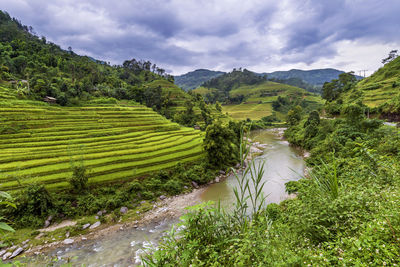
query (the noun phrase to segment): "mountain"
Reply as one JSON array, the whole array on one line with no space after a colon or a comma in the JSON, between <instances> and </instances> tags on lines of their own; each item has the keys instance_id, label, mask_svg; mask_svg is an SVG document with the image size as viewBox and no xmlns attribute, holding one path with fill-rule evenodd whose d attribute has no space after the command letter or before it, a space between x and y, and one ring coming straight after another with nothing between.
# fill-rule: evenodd
<instances>
[{"instance_id":1,"label":"mountain","mask_svg":"<svg viewBox=\"0 0 400 267\"><path fill-rule=\"evenodd\" d=\"M227 112L235 119L249 119L257 120L267 116L274 115L277 119L284 120L286 114L290 107L297 105L301 105L306 111L317 109L322 105L322 99L317 95L311 93L301 88L285 84L268 81L263 77L251 71L239 69L212 79L202 84L202 86L193 90L193 92L201 94L207 102L213 103L217 101L222 103L223 112Z\"/></svg>"},{"instance_id":2,"label":"mountain","mask_svg":"<svg viewBox=\"0 0 400 267\"><path fill-rule=\"evenodd\" d=\"M209 69L198 69L196 70L182 75L176 76L174 76L175 82L176 86L177 85L186 91L188 91L196 88L200 86L202 83L219 76L225 73L226 72L207 70Z\"/></svg>"},{"instance_id":3,"label":"mountain","mask_svg":"<svg viewBox=\"0 0 400 267\"><path fill-rule=\"evenodd\" d=\"M282 80L294 78L298 78L301 79L307 83L316 86L321 87L325 82L329 82L334 79L337 79L339 74L344 72L339 70L330 68L325 69L303 70L294 69L287 71L277 71L269 73L263 73L260 75L267 75L268 79L275 79ZM363 78L360 76L355 76L359 79Z\"/></svg>"},{"instance_id":4,"label":"mountain","mask_svg":"<svg viewBox=\"0 0 400 267\"><path fill-rule=\"evenodd\" d=\"M165 70L148 61L132 59L124 61L122 65L116 65L112 66L108 63L74 53L72 49L64 50L56 44L47 41L45 37L39 37L33 34L31 27L24 26L16 19L10 17L8 13L0 11L0 80L10 84L16 89L21 97L33 100L42 100L46 97L52 97L53 101L62 106L78 106L96 98L135 101L153 109L166 117L182 124L177 115L187 110L186 103L190 101L193 105L195 121L187 121L185 125L197 124L202 126L204 122L200 118L201 108L205 109L202 99L198 100L174 84L172 75L165 74ZM210 107L210 113L216 114L216 110Z\"/></svg>"}]
</instances>

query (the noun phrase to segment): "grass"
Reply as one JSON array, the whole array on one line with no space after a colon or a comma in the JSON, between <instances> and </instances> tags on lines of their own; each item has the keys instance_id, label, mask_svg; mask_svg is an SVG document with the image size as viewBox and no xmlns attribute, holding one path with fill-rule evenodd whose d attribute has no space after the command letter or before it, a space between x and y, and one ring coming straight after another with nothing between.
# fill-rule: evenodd
<instances>
[{"instance_id":1,"label":"grass","mask_svg":"<svg viewBox=\"0 0 400 267\"><path fill-rule=\"evenodd\" d=\"M400 56L393 61L388 63L374 73L370 76L360 81L356 86L355 90L361 93L362 100L364 104L370 107L378 107L385 103L389 101L394 97L399 94L400 82ZM354 101L353 97L352 95L353 91L347 93L344 97L345 102L350 102Z\"/></svg>"},{"instance_id":2,"label":"grass","mask_svg":"<svg viewBox=\"0 0 400 267\"><path fill-rule=\"evenodd\" d=\"M18 190L31 183L36 182L44 183L49 189L57 189L69 187L67 180L71 175L71 160L82 160L89 171L89 183L108 183L117 180L129 179L174 166L180 161L184 162L196 160L203 157L202 142L202 132L189 128L181 127L159 115L150 109L141 105L133 103L78 107L61 107L33 101L7 99L7 105L2 105L1 96L9 95L13 97L12 89L0 87L0 151L0 190Z\"/></svg>"},{"instance_id":3,"label":"grass","mask_svg":"<svg viewBox=\"0 0 400 267\"><path fill-rule=\"evenodd\" d=\"M315 105L322 104L322 99L318 96L298 87L268 81L255 85L244 85L234 89L229 92L230 97L235 97L242 95L246 98L241 104L236 104L222 105L223 113L228 113L233 118L239 120L244 120L248 118L254 120L258 120L265 116L272 115L273 110L272 107L272 102L276 100L280 96L300 96L305 100ZM194 89L193 91L204 96L216 89L212 89L201 87ZM285 119L285 114L278 112L275 114L281 119Z\"/></svg>"},{"instance_id":4,"label":"grass","mask_svg":"<svg viewBox=\"0 0 400 267\"><path fill-rule=\"evenodd\" d=\"M259 104L249 103L251 104L245 103L241 103L243 104L235 105L223 105L222 108L224 113L227 112L233 118L239 120L244 120L248 118L249 118L253 120L258 120L265 116L268 116L272 114L272 104L270 103L263 103Z\"/></svg>"}]
</instances>

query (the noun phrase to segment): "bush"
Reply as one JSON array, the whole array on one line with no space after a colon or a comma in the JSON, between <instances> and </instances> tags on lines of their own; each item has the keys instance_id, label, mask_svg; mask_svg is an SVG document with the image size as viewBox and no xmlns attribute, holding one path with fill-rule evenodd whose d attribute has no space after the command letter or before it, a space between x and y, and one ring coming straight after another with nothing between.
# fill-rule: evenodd
<instances>
[{"instance_id":1,"label":"bush","mask_svg":"<svg viewBox=\"0 0 400 267\"><path fill-rule=\"evenodd\" d=\"M83 190L87 188L88 178L87 174L86 173L86 168L82 163L78 165L72 165L72 169L73 173L71 178L68 181L74 190L78 192L82 192Z\"/></svg>"},{"instance_id":2,"label":"bush","mask_svg":"<svg viewBox=\"0 0 400 267\"><path fill-rule=\"evenodd\" d=\"M169 180L164 184L163 188L167 193L171 195L175 195L181 192L182 190L182 185L180 181L176 180Z\"/></svg>"}]
</instances>

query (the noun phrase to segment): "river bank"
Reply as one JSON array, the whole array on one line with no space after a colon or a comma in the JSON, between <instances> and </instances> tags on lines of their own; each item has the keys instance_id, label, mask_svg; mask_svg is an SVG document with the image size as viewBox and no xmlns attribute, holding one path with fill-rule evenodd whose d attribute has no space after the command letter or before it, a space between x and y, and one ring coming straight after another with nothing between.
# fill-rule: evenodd
<instances>
[{"instance_id":1,"label":"river bank","mask_svg":"<svg viewBox=\"0 0 400 267\"><path fill-rule=\"evenodd\" d=\"M206 185L195 189L191 192L171 197L164 197L153 203L149 202L141 203L140 211L138 215L136 210L129 211L121 217L123 219L115 223L110 223L108 219L106 223L102 223L98 226L92 229L88 229L70 237L69 232L75 231L71 228L82 229L81 225L76 225L76 221L63 222L59 224L50 226L48 230L53 230L53 232L59 234L59 238L55 241L50 238L43 244L25 248L25 256L41 255L48 255L49 258L58 256L58 252L66 253L68 250L83 246L86 243L95 242L99 242L103 239L114 235L119 232L130 231L147 228L151 225L160 225L167 221L177 221L181 215L186 212L185 207L192 206L201 203L204 199L204 193L212 186L219 184L223 184L223 181L233 173L226 174L221 171L220 175ZM263 150L270 146L261 143L252 141L251 150L255 151L251 156L258 156ZM275 130L274 135L283 135L283 129Z\"/></svg>"}]
</instances>

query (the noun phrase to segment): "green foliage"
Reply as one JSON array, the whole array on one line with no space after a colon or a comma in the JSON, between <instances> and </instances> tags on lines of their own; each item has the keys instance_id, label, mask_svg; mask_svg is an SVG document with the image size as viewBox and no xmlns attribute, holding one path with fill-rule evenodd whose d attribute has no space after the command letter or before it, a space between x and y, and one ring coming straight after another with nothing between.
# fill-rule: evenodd
<instances>
[{"instance_id":1,"label":"green foliage","mask_svg":"<svg viewBox=\"0 0 400 267\"><path fill-rule=\"evenodd\" d=\"M287 121L290 126L293 126L299 123L302 117L302 108L300 106L296 106L288 112L287 117Z\"/></svg>"},{"instance_id":2,"label":"green foliage","mask_svg":"<svg viewBox=\"0 0 400 267\"><path fill-rule=\"evenodd\" d=\"M285 184L288 193L296 193L296 198L286 200L278 204L271 204L249 220L248 214L240 211L247 207L242 201L246 200L246 190L251 183L247 180L239 181L239 187L235 192L240 203L236 208L242 216L235 217L217 207L199 206L185 217L185 228L178 234L173 232L159 245L159 250L147 256L145 260L149 265L158 266L184 265L201 266L300 266L308 265L317 266L364 266L399 265L400 248L397 234L400 230L400 214L398 208L400 204L400 165L400 134L398 129L383 125L380 121L359 117L360 121L355 124L351 119L338 119L334 120L320 119L317 112L312 112L308 117L289 127L285 134L289 141L303 147L307 144L312 153L307 162L312 168L307 178ZM306 127L314 125L315 135L306 134Z\"/></svg>"},{"instance_id":3,"label":"green foliage","mask_svg":"<svg viewBox=\"0 0 400 267\"><path fill-rule=\"evenodd\" d=\"M70 179L68 181L72 187L76 192L81 192L87 188L88 180L87 171L85 166L84 165L82 160L79 164L75 164L71 163L72 175Z\"/></svg>"},{"instance_id":4,"label":"green foliage","mask_svg":"<svg viewBox=\"0 0 400 267\"><path fill-rule=\"evenodd\" d=\"M354 77L354 72L350 72L348 73L344 73L340 74L338 79L335 79L330 82L325 82L322 88L322 97L325 99L330 102L337 99L340 95L342 93L348 91L352 88L353 88L356 83L357 80L355 76Z\"/></svg>"},{"instance_id":5,"label":"green foliage","mask_svg":"<svg viewBox=\"0 0 400 267\"><path fill-rule=\"evenodd\" d=\"M217 168L223 168L230 163L237 161L238 141L237 136L233 130L226 126L223 126L219 120L210 125L206 129L206 134L203 143L204 148L207 154L208 162L213 166Z\"/></svg>"},{"instance_id":6,"label":"green foliage","mask_svg":"<svg viewBox=\"0 0 400 267\"><path fill-rule=\"evenodd\" d=\"M250 162L249 167L245 169L243 174L235 173L240 185L234 191L236 197L235 210L231 213L225 212L219 205L212 207L210 203L204 203L190 208L190 212L182 217L184 228L178 235L173 228L159 246L159 249L145 256L143 260L148 266L170 266L178 263L185 266L190 265L200 265L247 266L252 264L255 259L265 258L260 253L266 248L266 244L259 246L260 242L269 236L268 231L270 229L271 221L262 210L264 206L265 199L261 192L264 185L260 178L263 174L262 164L257 168L254 161ZM242 168L247 155L247 141L243 139L244 128L241 132L240 156ZM278 213L271 211L271 216L278 217ZM246 200L250 200L252 207L248 207Z\"/></svg>"},{"instance_id":7,"label":"green foliage","mask_svg":"<svg viewBox=\"0 0 400 267\"><path fill-rule=\"evenodd\" d=\"M15 204L11 201L13 201L13 198L8 193L1 191L0 192L0 209L2 205L3 206L6 206L16 208ZM3 231L5 231L14 232L15 230L5 222L3 221L7 219L3 216L0 216L0 232Z\"/></svg>"}]
</instances>

